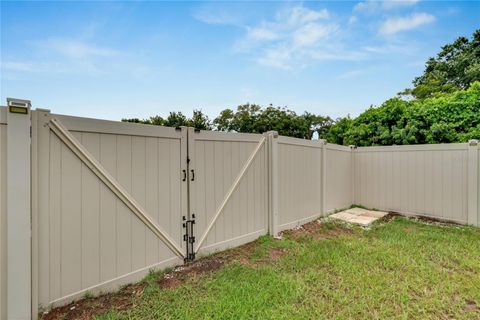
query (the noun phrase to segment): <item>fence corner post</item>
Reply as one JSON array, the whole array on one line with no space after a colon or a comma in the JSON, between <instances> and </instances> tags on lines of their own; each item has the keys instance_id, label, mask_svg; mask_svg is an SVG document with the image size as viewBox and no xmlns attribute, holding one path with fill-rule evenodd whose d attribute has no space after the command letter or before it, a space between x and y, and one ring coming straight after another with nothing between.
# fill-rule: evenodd
<instances>
[{"instance_id":1,"label":"fence corner post","mask_svg":"<svg viewBox=\"0 0 480 320\"><path fill-rule=\"evenodd\" d=\"M327 214L326 209L327 211L326 201L327 197L326 193L327 173L327 140L325 139L319 139L319 143L321 144L322 148L321 172L321 215L324 216Z\"/></svg>"},{"instance_id":2,"label":"fence corner post","mask_svg":"<svg viewBox=\"0 0 480 320\"><path fill-rule=\"evenodd\" d=\"M278 132L274 131L269 131L263 134L267 137L268 147L268 173L269 199L268 222L269 234L273 236L273 237L277 237L279 232L278 229L279 222L278 221Z\"/></svg>"},{"instance_id":3,"label":"fence corner post","mask_svg":"<svg viewBox=\"0 0 480 320\"><path fill-rule=\"evenodd\" d=\"M478 169L479 165L478 163L479 159L478 155L479 153L478 140L470 140L468 143L468 182L467 191L468 189L467 197L468 201L467 212L467 221L469 225L473 225L480 226L480 214L478 209L479 203L479 194L478 185L479 173Z\"/></svg>"},{"instance_id":4,"label":"fence corner post","mask_svg":"<svg viewBox=\"0 0 480 320\"><path fill-rule=\"evenodd\" d=\"M7 227L7 319L31 319L31 242L31 112L31 101L7 98Z\"/></svg>"},{"instance_id":5,"label":"fence corner post","mask_svg":"<svg viewBox=\"0 0 480 320\"><path fill-rule=\"evenodd\" d=\"M355 172L355 151L357 147L354 145L349 145L351 152L351 205L354 205L356 201L355 196L355 179L356 181Z\"/></svg>"}]
</instances>

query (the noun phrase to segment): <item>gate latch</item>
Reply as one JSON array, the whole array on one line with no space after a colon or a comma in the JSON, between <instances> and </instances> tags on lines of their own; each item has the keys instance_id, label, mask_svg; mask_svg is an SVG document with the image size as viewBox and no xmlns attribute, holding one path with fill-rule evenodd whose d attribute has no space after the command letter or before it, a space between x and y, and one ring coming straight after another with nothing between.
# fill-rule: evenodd
<instances>
[{"instance_id":1,"label":"gate latch","mask_svg":"<svg viewBox=\"0 0 480 320\"><path fill-rule=\"evenodd\" d=\"M186 245L186 256L184 260L185 263L195 260L195 255L194 248L195 238L193 230L193 227L195 223L195 215L192 215L192 219L187 220L186 221L184 216L184 219L183 226L185 229L185 235L184 233L183 239Z\"/></svg>"}]
</instances>

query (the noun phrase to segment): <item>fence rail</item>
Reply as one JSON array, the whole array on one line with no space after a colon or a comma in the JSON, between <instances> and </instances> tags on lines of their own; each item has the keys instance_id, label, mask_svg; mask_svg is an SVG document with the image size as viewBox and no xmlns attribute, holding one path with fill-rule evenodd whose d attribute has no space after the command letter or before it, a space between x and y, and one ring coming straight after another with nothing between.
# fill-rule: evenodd
<instances>
[{"instance_id":1,"label":"fence rail","mask_svg":"<svg viewBox=\"0 0 480 320\"><path fill-rule=\"evenodd\" d=\"M193 258L196 253L202 255L240 245L268 233L275 235L282 231L355 204L414 215L423 215L461 223L480 226L480 147L475 139L468 143L354 148L331 144L323 140L312 141L280 136L274 131L262 135L200 131L189 128L171 128L57 115L41 109L10 117L6 107L0 107L0 318L6 319L21 315L36 319L38 310L67 303L87 293L114 290L123 284L139 280L151 269L171 266ZM14 158L6 146L31 145L29 157ZM8 185L31 170L30 182L13 190ZM6 267L13 261L26 261L26 269ZM32 190L23 198L19 196L18 190ZM31 202L31 209L21 205L14 211L9 208ZM12 235L20 236L19 248ZM31 139L25 132L31 125ZM31 245L23 240L29 239L31 227Z\"/></svg>"}]
</instances>

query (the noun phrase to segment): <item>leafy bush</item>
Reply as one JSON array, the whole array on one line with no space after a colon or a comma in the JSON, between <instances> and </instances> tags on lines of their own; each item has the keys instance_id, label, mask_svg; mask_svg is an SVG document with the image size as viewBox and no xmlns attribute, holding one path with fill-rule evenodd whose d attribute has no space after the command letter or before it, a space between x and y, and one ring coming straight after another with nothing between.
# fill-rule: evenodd
<instances>
[{"instance_id":1,"label":"leafy bush","mask_svg":"<svg viewBox=\"0 0 480 320\"><path fill-rule=\"evenodd\" d=\"M337 121L324 136L327 140L338 144L364 146L378 145L438 143L465 142L471 139L480 139L480 82L476 82L467 89L449 93L438 94L434 97L421 100L406 101L399 98L395 98L388 100L378 107L370 108L354 119L344 118Z\"/></svg>"}]
</instances>

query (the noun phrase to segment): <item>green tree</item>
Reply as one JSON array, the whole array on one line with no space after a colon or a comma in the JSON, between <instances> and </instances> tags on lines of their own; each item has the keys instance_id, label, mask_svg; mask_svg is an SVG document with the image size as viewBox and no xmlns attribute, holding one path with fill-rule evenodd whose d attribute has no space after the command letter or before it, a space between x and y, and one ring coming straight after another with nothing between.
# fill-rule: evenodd
<instances>
[{"instance_id":1,"label":"green tree","mask_svg":"<svg viewBox=\"0 0 480 320\"><path fill-rule=\"evenodd\" d=\"M188 126L195 127L193 128L204 130L212 130L212 125L207 115L206 115L200 110L193 110L193 113L192 118L187 121Z\"/></svg>"},{"instance_id":2,"label":"green tree","mask_svg":"<svg viewBox=\"0 0 480 320\"><path fill-rule=\"evenodd\" d=\"M233 127L232 122L235 115L234 111L230 109L226 109L222 111L221 111L219 116L212 121L214 125L218 131L234 131Z\"/></svg>"},{"instance_id":3,"label":"green tree","mask_svg":"<svg viewBox=\"0 0 480 320\"><path fill-rule=\"evenodd\" d=\"M440 92L453 92L460 89L467 89L470 85L476 81L480 81L480 28L474 32L471 40L465 37L459 37L453 43L445 45L435 58L431 58L427 61L424 72L422 75L414 79L413 83L414 87L411 89L407 89L400 94L405 95L411 95L415 98L422 99L432 96Z\"/></svg>"},{"instance_id":4,"label":"green tree","mask_svg":"<svg viewBox=\"0 0 480 320\"><path fill-rule=\"evenodd\" d=\"M327 116L323 116L312 114L308 112L304 112L304 113L301 117L305 123L308 129L308 133L306 134L305 138L311 140L315 131L318 135L319 138L325 135L325 134L333 124L333 120Z\"/></svg>"},{"instance_id":5,"label":"green tree","mask_svg":"<svg viewBox=\"0 0 480 320\"><path fill-rule=\"evenodd\" d=\"M203 130L212 130L212 125L207 115L206 115L200 110L193 110L193 114L191 118L187 118L183 113L179 112L170 112L168 117L164 119L160 116L154 116L147 119L132 118L130 119L122 119L123 122L128 122L146 124L164 126L173 127L188 126Z\"/></svg>"},{"instance_id":6,"label":"green tree","mask_svg":"<svg viewBox=\"0 0 480 320\"><path fill-rule=\"evenodd\" d=\"M229 131L247 133L261 133L274 130L282 135L307 139L311 139L314 132L318 132L319 135L324 134L333 122L331 118L316 115L306 112L302 115L298 115L293 111L285 107L275 107L271 105L264 107L254 104L246 104L238 106L236 111L229 109L223 110L220 114L213 122L217 130L222 131Z\"/></svg>"}]
</instances>

